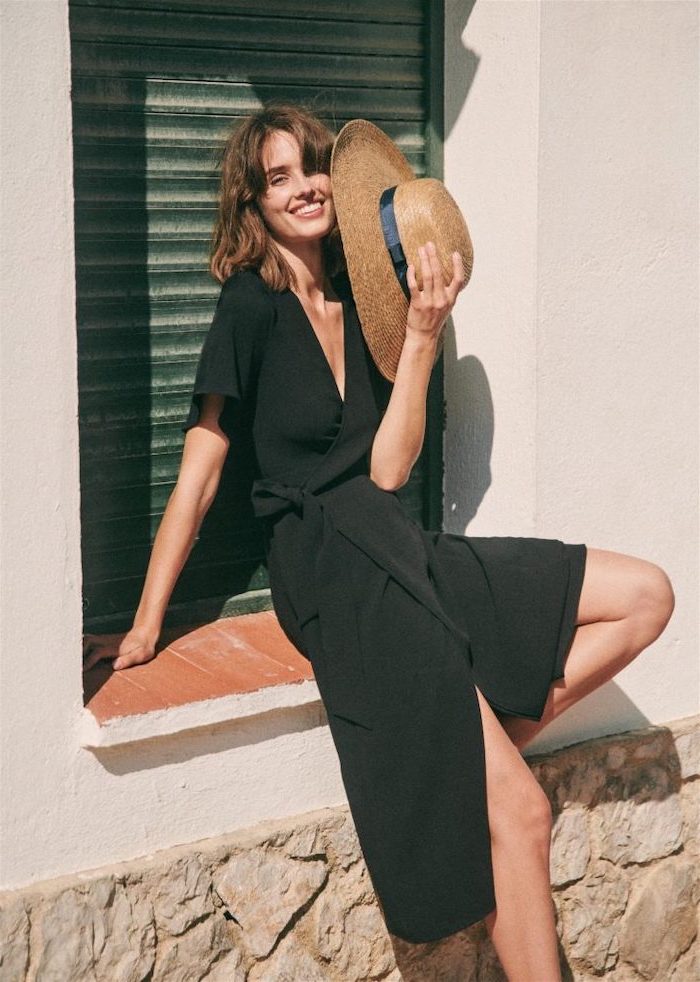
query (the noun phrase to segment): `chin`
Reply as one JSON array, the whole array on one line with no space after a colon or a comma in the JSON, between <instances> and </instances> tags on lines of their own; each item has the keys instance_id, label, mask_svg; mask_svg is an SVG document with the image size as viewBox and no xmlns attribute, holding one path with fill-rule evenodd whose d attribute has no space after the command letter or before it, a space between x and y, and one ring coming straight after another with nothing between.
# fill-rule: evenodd
<instances>
[{"instance_id":1,"label":"chin","mask_svg":"<svg viewBox=\"0 0 700 982\"><path fill-rule=\"evenodd\" d=\"M323 227L317 231L310 231L306 236L298 236L297 241L313 241L322 240L326 238L332 230L332 225L329 227Z\"/></svg>"}]
</instances>

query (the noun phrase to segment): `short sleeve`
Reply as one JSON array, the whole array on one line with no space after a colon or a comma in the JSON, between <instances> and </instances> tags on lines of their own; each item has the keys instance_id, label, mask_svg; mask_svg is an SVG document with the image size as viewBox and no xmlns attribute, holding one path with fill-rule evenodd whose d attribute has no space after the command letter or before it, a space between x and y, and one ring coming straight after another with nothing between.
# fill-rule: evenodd
<instances>
[{"instance_id":1,"label":"short sleeve","mask_svg":"<svg viewBox=\"0 0 700 982\"><path fill-rule=\"evenodd\" d=\"M253 403L269 330L274 314L274 305L265 285L253 272L242 270L233 274L222 286L210 327L204 341L197 366L188 416L181 430L186 432L199 421L201 410L201 397L208 393L222 394L227 397L220 419L221 428L229 434L236 420Z\"/></svg>"}]
</instances>

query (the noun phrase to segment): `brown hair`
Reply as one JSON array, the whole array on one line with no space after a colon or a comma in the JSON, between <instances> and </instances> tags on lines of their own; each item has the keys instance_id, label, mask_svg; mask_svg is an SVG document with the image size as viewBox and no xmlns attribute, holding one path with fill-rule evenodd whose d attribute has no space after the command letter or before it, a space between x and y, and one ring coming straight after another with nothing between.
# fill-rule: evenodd
<instances>
[{"instance_id":1,"label":"brown hair","mask_svg":"<svg viewBox=\"0 0 700 982\"><path fill-rule=\"evenodd\" d=\"M262 154L266 139L273 130L282 130L294 136L301 150L302 165L307 172L330 174L330 159L335 135L312 112L297 104L275 100L263 104L263 109L247 117L232 130L221 152L218 212L213 232L210 253L210 272L221 284L238 268L255 268L270 288L280 290L298 286L296 276L269 233L257 203L268 186L262 160ZM329 277L346 269L337 220L322 244L325 271Z\"/></svg>"}]
</instances>

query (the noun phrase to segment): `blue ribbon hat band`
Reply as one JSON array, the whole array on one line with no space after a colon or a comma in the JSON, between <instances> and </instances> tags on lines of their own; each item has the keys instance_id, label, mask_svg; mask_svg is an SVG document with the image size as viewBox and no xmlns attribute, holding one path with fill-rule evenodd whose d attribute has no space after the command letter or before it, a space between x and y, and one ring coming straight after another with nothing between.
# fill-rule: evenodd
<instances>
[{"instance_id":1,"label":"blue ribbon hat band","mask_svg":"<svg viewBox=\"0 0 700 982\"><path fill-rule=\"evenodd\" d=\"M407 262L402 248L394 211L393 199L397 186L386 188L382 193L379 204L381 224L385 243L393 264L394 270L405 297L410 301L410 290L407 283Z\"/></svg>"}]
</instances>

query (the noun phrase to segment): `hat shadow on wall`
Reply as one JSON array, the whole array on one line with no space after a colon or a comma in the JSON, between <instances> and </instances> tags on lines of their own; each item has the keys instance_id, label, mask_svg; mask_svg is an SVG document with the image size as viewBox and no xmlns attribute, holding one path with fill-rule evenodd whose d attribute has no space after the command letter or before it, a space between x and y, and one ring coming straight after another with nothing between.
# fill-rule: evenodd
<instances>
[{"instance_id":1,"label":"hat shadow on wall","mask_svg":"<svg viewBox=\"0 0 700 982\"><path fill-rule=\"evenodd\" d=\"M477 53L466 46L463 39L465 29L477 0L457 0L457 3L445 5L445 37L450 38L460 38L459 47L455 43L450 50L449 78L446 77L444 96L444 130L443 137L449 136L464 107L476 76L481 59Z\"/></svg>"},{"instance_id":2,"label":"hat shadow on wall","mask_svg":"<svg viewBox=\"0 0 700 982\"><path fill-rule=\"evenodd\" d=\"M480 359L473 355L458 357L454 324L450 318L447 325L444 348L445 368L445 381L444 385L446 408L444 469L445 473L445 492L443 510L445 531L463 534L474 517L492 482L491 468L490 464L494 437L494 406L487 374Z\"/></svg>"}]
</instances>

